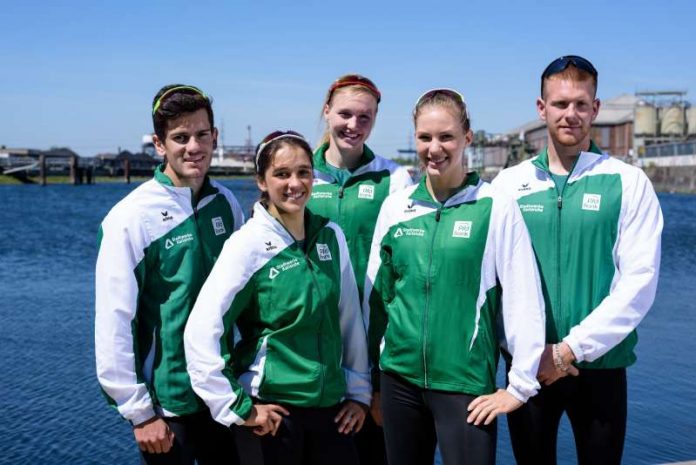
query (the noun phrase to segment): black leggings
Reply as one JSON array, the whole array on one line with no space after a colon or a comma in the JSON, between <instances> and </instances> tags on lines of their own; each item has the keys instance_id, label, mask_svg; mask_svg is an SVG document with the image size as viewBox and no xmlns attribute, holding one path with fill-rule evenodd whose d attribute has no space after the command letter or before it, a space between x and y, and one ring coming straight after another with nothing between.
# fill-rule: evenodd
<instances>
[{"instance_id":1,"label":"black leggings","mask_svg":"<svg viewBox=\"0 0 696 465\"><path fill-rule=\"evenodd\" d=\"M154 454L141 451L141 464L152 465L194 465L194 460L200 465L211 465L218 464L235 465L240 463L234 436L229 428L215 421L207 410L195 414L176 417L168 417L164 418L175 437L173 446L168 453Z\"/></svg>"},{"instance_id":2,"label":"black leggings","mask_svg":"<svg viewBox=\"0 0 696 465\"><path fill-rule=\"evenodd\" d=\"M513 450L518 465L556 465L557 437L559 424L562 414L566 411L574 434L579 465L613 465L621 463L626 426L627 408L626 369L581 369L578 377L569 376L561 379L549 386L544 386L536 396L531 398L524 406L508 415L508 422Z\"/></svg>"},{"instance_id":3,"label":"black leggings","mask_svg":"<svg viewBox=\"0 0 696 465\"><path fill-rule=\"evenodd\" d=\"M468 424L466 420L468 415L467 406L477 396L422 389L394 375L382 372L381 377L381 405L383 417L387 455L390 464L401 465L419 465L432 464L436 445L438 443L444 465L476 464L487 465L495 463L497 428L496 420L488 426Z\"/></svg>"},{"instance_id":4,"label":"black leggings","mask_svg":"<svg viewBox=\"0 0 696 465\"><path fill-rule=\"evenodd\" d=\"M352 436L339 433L334 419L340 409L340 405L323 408L304 408L284 405L291 415L285 416L275 436L268 434L260 438L264 465L358 465L358 458Z\"/></svg>"}]
</instances>

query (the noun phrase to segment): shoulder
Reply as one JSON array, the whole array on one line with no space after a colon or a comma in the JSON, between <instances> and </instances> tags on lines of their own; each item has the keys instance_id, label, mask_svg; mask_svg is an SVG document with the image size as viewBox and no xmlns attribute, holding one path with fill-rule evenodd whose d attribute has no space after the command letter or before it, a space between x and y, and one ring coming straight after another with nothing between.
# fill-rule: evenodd
<instances>
[{"instance_id":1,"label":"shoulder","mask_svg":"<svg viewBox=\"0 0 696 465\"><path fill-rule=\"evenodd\" d=\"M109 212L104 219L102 223L104 227L119 225L130 225L141 222L150 211L155 211L159 208L166 208L167 203L171 198L169 192L157 182L153 180L149 180L137 187L115 205Z\"/></svg>"}]
</instances>

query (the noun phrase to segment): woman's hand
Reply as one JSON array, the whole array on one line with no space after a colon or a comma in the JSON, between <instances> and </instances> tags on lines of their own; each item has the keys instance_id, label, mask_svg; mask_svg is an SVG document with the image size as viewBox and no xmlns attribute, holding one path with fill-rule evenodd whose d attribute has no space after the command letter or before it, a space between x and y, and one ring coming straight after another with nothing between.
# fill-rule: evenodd
<instances>
[{"instance_id":1,"label":"woman's hand","mask_svg":"<svg viewBox=\"0 0 696 465\"><path fill-rule=\"evenodd\" d=\"M334 420L338 425L338 433L347 434L360 431L364 423L367 409L367 406L354 401L348 400L343 405Z\"/></svg>"},{"instance_id":2,"label":"woman's hand","mask_svg":"<svg viewBox=\"0 0 696 465\"><path fill-rule=\"evenodd\" d=\"M475 399L469 404L468 409L470 413L467 419L467 423L473 423L477 426L483 422L486 425L491 424L498 414L510 413L524 404L505 390L500 389L493 394L480 396Z\"/></svg>"},{"instance_id":3,"label":"woman's hand","mask_svg":"<svg viewBox=\"0 0 696 465\"><path fill-rule=\"evenodd\" d=\"M571 364L574 360L574 356L571 349L565 342L559 343L559 350L563 364L567 365L567 371L559 370L554 360L553 349L554 344L547 344L542 354L540 361L537 378L543 385L550 385L559 379L568 376L578 376L579 370Z\"/></svg>"},{"instance_id":4,"label":"woman's hand","mask_svg":"<svg viewBox=\"0 0 696 465\"><path fill-rule=\"evenodd\" d=\"M282 415L289 415L289 413L286 409L279 405L273 404L253 404L251 415L244 423L245 426L252 427L254 433L260 436L271 433L274 437L282 421Z\"/></svg>"}]
</instances>

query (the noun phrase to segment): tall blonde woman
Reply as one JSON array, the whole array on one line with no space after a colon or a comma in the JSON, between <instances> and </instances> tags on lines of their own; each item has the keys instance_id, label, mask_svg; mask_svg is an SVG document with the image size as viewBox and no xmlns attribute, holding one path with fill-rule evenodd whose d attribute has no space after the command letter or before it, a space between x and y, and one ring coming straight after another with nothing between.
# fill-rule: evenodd
<instances>
[{"instance_id":1,"label":"tall blonde woman","mask_svg":"<svg viewBox=\"0 0 696 465\"><path fill-rule=\"evenodd\" d=\"M330 86L325 96L322 113L327 129L314 155L314 189L308 207L313 212L326 217L335 222L344 230L357 283L362 294L370 246L378 213L383 201L388 195L413 184L407 169L374 153L366 144L376 121L381 94L377 87L369 78L356 74L347 74L336 79ZM386 462L382 430L369 417L362 432L355 437L362 465L378 465Z\"/></svg>"},{"instance_id":2,"label":"tall blonde woman","mask_svg":"<svg viewBox=\"0 0 696 465\"><path fill-rule=\"evenodd\" d=\"M544 322L543 301L530 240L516 203L481 180L477 173L468 171L464 151L472 139L469 117L463 97L451 89L435 89L420 97L414 110L417 153L425 173L419 184L389 196L384 202L378 218L368 265L364 312L369 321L370 354L375 368L379 366L379 382L375 386L383 415L388 461L400 465L431 463L437 441L445 464L491 464L495 462L496 416L517 409L540 388L535 376L544 344ZM513 359L507 389L496 389L495 379L500 337Z\"/></svg>"}]
</instances>

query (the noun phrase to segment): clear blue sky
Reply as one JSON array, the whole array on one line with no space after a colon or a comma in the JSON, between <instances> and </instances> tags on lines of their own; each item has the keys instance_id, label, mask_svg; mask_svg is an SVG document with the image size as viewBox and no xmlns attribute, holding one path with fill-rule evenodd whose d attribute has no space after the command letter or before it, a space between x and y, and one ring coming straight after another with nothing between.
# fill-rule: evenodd
<instances>
[{"instance_id":1,"label":"clear blue sky","mask_svg":"<svg viewBox=\"0 0 696 465\"><path fill-rule=\"evenodd\" d=\"M217 126L224 129L225 144L244 144L247 123L251 125L254 142L275 128L294 128L315 142L322 131L319 116L325 88L340 74L357 71L373 79L384 93L379 115L369 145L379 153L390 156L407 144L412 133L410 114L414 101L422 91L438 86L456 87L466 96L475 128L498 133L536 118L534 107L540 73L552 58L565 54L580 54L592 60L600 72L599 96L604 99L638 90L672 88L690 90L688 98L696 103L696 5L692 2L599 1L567 2L555 1L517 2L478 1L364 2L299 1L287 2L241 1L117 1L2 1L0 28L0 146L42 148L67 145L85 157L118 148L138 150L141 136L151 131L150 99L163 84L178 82L195 84L213 96Z\"/></svg>"}]
</instances>

